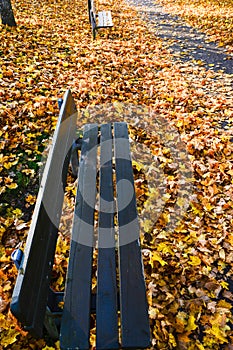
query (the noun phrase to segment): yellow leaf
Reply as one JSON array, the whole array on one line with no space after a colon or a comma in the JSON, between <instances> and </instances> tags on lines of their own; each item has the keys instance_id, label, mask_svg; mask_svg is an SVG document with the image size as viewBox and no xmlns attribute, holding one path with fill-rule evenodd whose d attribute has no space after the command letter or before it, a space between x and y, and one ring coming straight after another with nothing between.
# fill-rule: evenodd
<instances>
[{"instance_id":1,"label":"yellow leaf","mask_svg":"<svg viewBox=\"0 0 233 350\"><path fill-rule=\"evenodd\" d=\"M188 263L193 266L199 266L201 263L201 259L197 256L190 256L190 261Z\"/></svg>"},{"instance_id":2,"label":"yellow leaf","mask_svg":"<svg viewBox=\"0 0 233 350\"><path fill-rule=\"evenodd\" d=\"M160 243L159 243L157 248L158 250L159 251L160 251L165 254L168 253L172 255L174 255L174 253L170 247L170 245L169 247L166 243L162 242Z\"/></svg>"},{"instance_id":3,"label":"yellow leaf","mask_svg":"<svg viewBox=\"0 0 233 350\"><path fill-rule=\"evenodd\" d=\"M220 344L227 343L228 341L225 335L225 332L224 331L220 329L218 325L213 325L212 327L213 328L207 329L204 331L208 334L214 335L216 339L218 339L220 343Z\"/></svg>"},{"instance_id":4,"label":"yellow leaf","mask_svg":"<svg viewBox=\"0 0 233 350\"><path fill-rule=\"evenodd\" d=\"M5 185L10 189L15 189L19 186L15 183L10 183L12 184L7 185L9 184Z\"/></svg>"},{"instance_id":5,"label":"yellow leaf","mask_svg":"<svg viewBox=\"0 0 233 350\"><path fill-rule=\"evenodd\" d=\"M10 283L6 284L3 288L4 293L5 292L11 290L11 284Z\"/></svg>"},{"instance_id":6,"label":"yellow leaf","mask_svg":"<svg viewBox=\"0 0 233 350\"><path fill-rule=\"evenodd\" d=\"M139 171L144 168L144 165L135 161L134 159L132 162L133 167L134 165L138 171Z\"/></svg>"},{"instance_id":7,"label":"yellow leaf","mask_svg":"<svg viewBox=\"0 0 233 350\"><path fill-rule=\"evenodd\" d=\"M148 219L144 220L141 224L141 225L143 228L145 232L150 232L152 227L153 227L153 222L151 220Z\"/></svg>"},{"instance_id":8,"label":"yellow leaf","mask_svg":"<svg viewBox=\"0 0 233 350\"><path fill-rule=\"evenodd\" d=\"M177 127L179 127L183 126L183 121L181 120L179 120L176 124Z\"/></svg>"},{"instance_id":9,"label":"yellow leaf","mask_svg":"<svg viewBox=\"0 0 233 350\"><path fill-rule=\"evenodd\" d=\"M60 286L63 284L64 280L63 276L60 275L57 281L57 284Z\"/></svg>"},{"instance_id":10,"label":"yellow leaf","mask_svg":"<svg viewBox=\"0 0 233 350\"><path fill-rule=\"evenodd\" d=\"M24 169L21 171L27 175L34 175L35 174L35 170L33 169Z\"/></svg>"},{"instance_id":11,"label":"yellow leaf","mask_svg":"<svg viewBox=\"0 0 233 350\"><path fill-rule=\"evenodd\" d=\"M27 67L26 70L28 72L33 72L35 68L34 65L31 65Z\"/></svg>"},{"instance_id":12,"label":"yellow leaf","mask_svg":"<svg viewBox=\"0 0 233 350\"><path fill-rule=\"evenodd\" d=\"M195 323L195 319L194 315L191 314L188 319L188 323L186 329L187 331L191 331L196 329L197 327L197 325Z\"/></svg>"},{"instance_id":13,"label":"yellow leaf","mask_svg":"<svg viewBox=\"0 0 233 350\"><path fill-rule=\"evenodd\" d=\"M1 186L0 189L0 195L6 191L6 187L5 186ZM1 167L0 169L1 171Z\"/></svg>"},{"instance_id":14,"label":"yellow leaf","mask_svg":"<svg viewBox=\"0 0 233 350\"><path fill-rule=\"evenodd\" d=\"M77 192L77 187L73 189L72 188L72 193L75 197Z\"/></svg>"},{"instance_id":15,"label":"yellow leaf","mask_svg":"<svg viewBox=\"0 0 233 350\"><path fill-rule=\"evenodd\" d=\"M8 170L14 165L10 162L6 162L2 165Z\"/></svg>"},{"instance_id":16,"label":"yellow leaf","mask_svg":"<svg viewBox=\"0 0 233 350\"><path fill-rule=\"evenodd\" d=\"M229 309L230 310L232 306L230 303L222 299L222 300L219 301L217 305L218 308L222 308Z\"/></svg>"},{"instance_id":17,"label":"yellow leaf","mask_svg":"<svg viewBox=\"0 0 233 350\"><path fill-rule=\"evenodd\" d=\"M162 224L168 224L166 223L170 222L170 213L162 213L160 217L160 220Z\"/></svg>"},{"instance_id":18,"label":"yellow leaf","mask_svg":"<svg viewBox=\"0 0 233 350\"><path fill-rule=\"evenodd\" d=\"M3 329L7 329L9 325L8 324L6 317L7 316L1 313L0 314L0 320L1 328Z\"/></svg>"},{"instance_id":19,"label":"yellow leaf","mask_svg":"<svg viewBox=\"0 0 233 350\"><path fill-rule=\"evenodd\" d=\"M223 288L228 290L229 288L229 284L227 282L223 281L221 282L220 283L220 284Z\"/></svg>"},{"instance_id":20,"label":"yellow leaf","mask_svg":"<svg viewBox=\"0 0 233 350\"><path fill-rule=\"evenodd\" d=\"M187 200L186 199L182 197L178 197L177 201L176 202L177 205L182 208L184 205L184 203L185 205Z\"/></svg>"},{"instance_id":21,"label":"yellow leaf","mask_svg":"<svg viewBox=\"0 0 233 350\"><path fill-rule=\"evenodd\" d=\"M36 201L36 196L34 196L30 194L26 197L26 202L27 202L31 205L33 205Z\"/></svg>"},{"instance_id":22,"label":"yellow leaf","mask_svg":"<svg viewBox=\"0 0 233 350\"><path fill-rule=\"evenodd\" d=\"M170 199L171 195L172 194L166 193L165 193L162 198L163 201L165 201L169 199Z\"/></svg>"},{"instance_id":23,"label":"yellow leaf","mask_svg":"<svg viewBox=\"0 0 233 350\"><path fill-rule=\"evenodd\" d=\"M177 345L175 338L173 335L174 334L169 333L169 343L174 347L178 346Z\"/></svg>"},{"instance_id":24,"label":"yellow leaf","mask_svg":"<svg viewBox=\"0 0 233 350\"><path fill-rule=\"evenodd\" d=\"M4 234L6 232L6 228L2 226L0 226L0 235Z\"/></svg>"},{"instance_id":25,"label":"yellow leaf","mask_svg":"<svg viewBox=\"0 0 233 350\"><path fill-rule=\"evenodd\" d=\"M197 344L195 344L199 350L205 350L204 346L201 344L197 342L195 343Z\"/></svg>"},{"instance_id":26,"label":"yellow leaf","mask_svg":"<svg viewBox=\"0 0 233 350\"><path fill-rule=\"evenodd\" d=\"M14 209L12 212L16 217L20 217L22 214L22 210L18 208Z\"/></svg>"},{"instance_id":27,"label":"yellow leaf","mask_svg":"<svg viewBox=\"0 0 233 350\"><path fill-rule=\"evenodd\" d=\"M208 199L207 198L203 198L202 201L202 202L204 206L205 210L210 211L213 209L213 206L210 204Z\"/></svg>"},{"instance_id":28,"label":"yellow leaf","mask_svg":"<svg viewBox=\"0 0 233 350\"><path fill-rule=\"evenodd\" d=\"M152 252L150 259L150 262L151 266L154 266L154 261L157 261L163 266L167 264L167 262L162 259L161 255L157 252Z\"/></svg>"},{"instance_id":29,"label":"yellow leaf","mask_svg":"<svg viewBox=\"0 0 233 350\"><path fill-rule=\"evenodd\" d=\"M17 337L20 333L14 329L12 327L11 329L9 324L9 328L8 327L7 332L5 336L3 337L1 337L1 344L4 348L5 347L14 343L18 340Z\"/></svg>"},{"instance_id":30,"label":"yellow leaf","mask_svg":"<svg viewBox=\"0 0 233 350\"><path fill-rule=\"evenodd\" d=\"M191 203L191 206L194 214L197 215L202 216L203 214L202 210L200 210L193 204L195 203Z\"/></svg>"}]
</instances>

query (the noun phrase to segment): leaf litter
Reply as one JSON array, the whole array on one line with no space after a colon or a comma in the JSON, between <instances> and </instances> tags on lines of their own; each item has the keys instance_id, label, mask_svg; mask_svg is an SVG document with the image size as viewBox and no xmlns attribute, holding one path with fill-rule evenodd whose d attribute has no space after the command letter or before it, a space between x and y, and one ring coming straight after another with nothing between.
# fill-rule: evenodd
<instances>
[{"instance_id":1,"label":"leaf litter","mask_svg":"<svg viewBox=\"0 0 233 350\"><path fill-rule=\"evenodd\" d=\"M117 104L130 104L151 108L154 112L153 117L144 117L142 130L136 127L133 118L130 124L131 138L148 146L157 157L167 179L165 195L166 207L155 223L151 223L146 216L142 226L143 234L141 238L144 260L153 349L232 349L232 312L233 212L232 182L233 166L232 152L233 148L232 137L233 107L232 100L232 75L205 69L199 62L178 62L174 60L162 40L153 35L134 9L121 1L108 3L98 2L97 7L111 9L114 22L112 30L99 30L96 42L92 40L86 5L79 1L74 5L72 1L20 1L12 1L18 26L14 28L1 27L0 62L0 114L1 126L0 137L1 205L0 210L1 266L0 309L0 349L59 349L59 343L52 344L46 339L35 340L21 328L8 309L17 272L9 256L16 247L24 245L39 184L39 171L44 152L55 127L58 113L57 100L67 88L71 89L78 107L84 111L88 107ZM187 210L174 230L166 229L172 216L177 215L172 211L177 193L177 175L169 166L173 161L169 152L156 137L154 129L156 115L162 118L179 132L181 140L185 143L192 169L193 192ZM66 206L59 236L52 281L55 290L63 290L68 257L69 241L68 227L72 219L70 209L74 200L75 186L70 175L66 191ZM145 208L150 199L140 160L134 162L139 213ZM231 51L233 45L224 34L221 42ZM207 14L211 1L202 9L203 14ZM230 6L228 1L223 10L224 17ZM84 112L83 122L92 117ZM171 10L171 2L166 4ZM207 25L211 27L211 19Z\"/></svg>"}]
</instances>

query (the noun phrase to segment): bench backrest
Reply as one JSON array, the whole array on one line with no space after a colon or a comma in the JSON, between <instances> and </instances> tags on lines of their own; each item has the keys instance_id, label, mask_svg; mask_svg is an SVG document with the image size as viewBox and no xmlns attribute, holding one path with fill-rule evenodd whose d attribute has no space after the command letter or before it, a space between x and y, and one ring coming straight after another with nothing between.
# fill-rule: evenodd
<instances>
[{"instance_id":1,"label":"bench backrest","mask_svg":"<svg viewBox=\"0 0 233 350\"><path fill-rule=\"evenodd\" d=\"M23 259L20 266L12 298L11 307L12 312L23 325L34 335L41 337L43 333L43 327L47 303L50 281L51 272L53 264L59 223L61 215L64 196L64 188L66 185L66 176L68 168L72 142L76 139L76 118L77 116L75 104L69 89L64 96L66 103L62 106L45 168L41 182L36 204L33 215L32 220L25 247Z\"/></svg>"},{"instance_id":2,"label":"bench backrest","mask_svg":"<svg viewBox=\"0 0 233 350\"><path fill-rule=\"evenodd\" d=\"M95 7L94 0L88 0L88 7L89 21L92 27L92 29L93 31L96 27L96 11Z\"/></svg>"}]
</instances>

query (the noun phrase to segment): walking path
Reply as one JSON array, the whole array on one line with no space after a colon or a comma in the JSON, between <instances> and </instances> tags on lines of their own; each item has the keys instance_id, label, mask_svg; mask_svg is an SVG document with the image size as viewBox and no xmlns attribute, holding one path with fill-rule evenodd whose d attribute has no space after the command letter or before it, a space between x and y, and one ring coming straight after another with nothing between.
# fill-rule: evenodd
<instances>
[{"instance_id":1,"label":"walking path","mask_svg":"<svg viewBox=\"0 0 233 350\"><path fill-rule=\"evenodd\" d=\"M233 55L230 56L224 48L218 47L216 43L208 41L208 36L187 24L183 19L178 16L167 13L162 6L152 0L128 0L129 3L136 8L145 20L147 20L152 31L159 37L165 41L174 57L184 62L190 61L194 61L202 65L207 69L211 69L216 72L220 70L228 74L233 74Z\"/></svg>"}]
</instances>

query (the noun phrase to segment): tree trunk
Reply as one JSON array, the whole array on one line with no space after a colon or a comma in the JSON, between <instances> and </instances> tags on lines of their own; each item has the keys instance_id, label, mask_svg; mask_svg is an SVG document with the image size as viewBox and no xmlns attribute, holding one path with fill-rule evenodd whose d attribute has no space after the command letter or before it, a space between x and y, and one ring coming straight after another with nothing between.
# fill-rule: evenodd
<instances>
[{"instance_id":1,"label":"tree trunk","mask_svg":"<svg viewBox=\"0 0 233 350\"><path fill-rule=\"evenodd\" d=\"M9 0L0 0L0 10L2 22L3 25L16 26L16 24L12 8L11 1Z\"/></svg>"}]
</instances>

